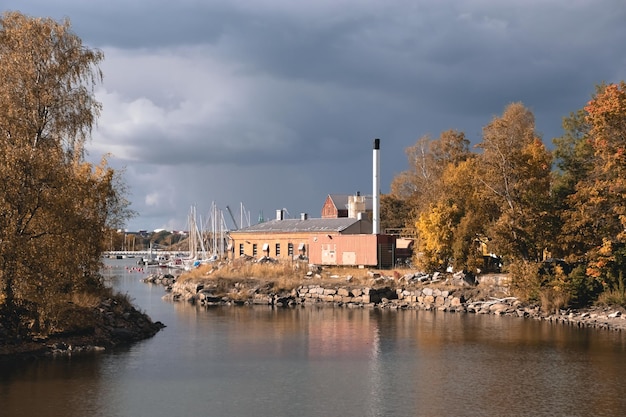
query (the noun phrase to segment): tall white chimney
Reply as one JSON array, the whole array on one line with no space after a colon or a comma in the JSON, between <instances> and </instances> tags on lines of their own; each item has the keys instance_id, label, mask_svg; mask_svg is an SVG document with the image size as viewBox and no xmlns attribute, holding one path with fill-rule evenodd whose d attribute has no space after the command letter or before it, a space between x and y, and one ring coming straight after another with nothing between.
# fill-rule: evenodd
<instances>
[{"instance_id":1,"label":"tall white chimney","mask_svg":"<svg viewBox=\"0 0 626 417\"><path fill-rule=\"evenodd\" d=\"M376 235L380 233L379 218L379 214L380 204L379 200L380 188L380 159L379 155L380 143L380 139L374 139L373 152L373 202L372 233Z\"/></svg>"}]
</instances>

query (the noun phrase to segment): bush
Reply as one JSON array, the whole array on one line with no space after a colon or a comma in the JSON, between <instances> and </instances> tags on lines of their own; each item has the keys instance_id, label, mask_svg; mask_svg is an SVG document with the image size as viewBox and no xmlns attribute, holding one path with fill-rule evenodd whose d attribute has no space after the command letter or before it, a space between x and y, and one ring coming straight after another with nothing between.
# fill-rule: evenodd
<instances>
[{"instance_id":1,"label":"bush","mask_svg":"<svg viewBox=\"0 0 626 417\"><path fill-rule=\"evenodd\" d=\"M540 264L526 261L513 261L508 268L511 279L511 291L513 295L517 297L523 302L540 302L540 296L542 284L542 279L539 272Z\"/></svg>"},{"instance_id":2,"label":"bush","mask_svg":"<svg viewBox=\"0 0 626 417\"><path fill-rule=\"evenodd\" d=\"M576 308L584 307L593 303L601 292L602 290L602 286L598 280L586 274L586 268L584 265L580 265L575 267L568 276L568 289L571 295L570 306Z\"/></svg>"},{"instance_id":3,"label":"bush","mask_svg":"<svg viewBox=\"0 0 626 417\"><path fill-rule=\"evenodd\" d=\"M570 293L566 291L558 290L549 286L541 288L540 293L540 300L541 310L546 313L555 313L559 311L559 310L568 306L570 302Z\"/></svg>"},{"instance_id":4,"label":"bush","mask_svg":"<svg viewBox=\"0 0 626 417\"><path fill-rule=\"evenodd\" d=\"M569 266L559 262L548 262L538 263L523 261L511 263L510 269L512 284L512 292L524 302L538 302L544 312L552 312L567 307L583 307L590 304L597 296L602 288L594 278L587 275L585 267L581 265L576 267L569 272Z\"/></svg>"},{"instance_id":5,"label":"bush","mask_svg":"<svg viewBox=\"0 0 626 417\"><path fill-rule=\"evenodd\" d=\"M626 308L626 286L624 280L623 273L620 271L619 275L613 288L608 289L601 293L597 300L598 304L605 305L618 305Z\"/></svg>"}]
</instances>

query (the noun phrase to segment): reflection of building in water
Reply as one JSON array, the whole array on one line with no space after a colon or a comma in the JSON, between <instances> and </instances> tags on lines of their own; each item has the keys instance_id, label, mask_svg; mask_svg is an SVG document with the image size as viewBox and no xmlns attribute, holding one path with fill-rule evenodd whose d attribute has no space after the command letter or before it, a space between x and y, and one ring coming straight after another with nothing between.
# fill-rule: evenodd
<instances>
[{"instance_id":1,"label":"reflection of building in water","mask_svg":"<svg viewBox=\"0 0 626 417\"><path fill-rule=\"evenodd\" d=\"M308 334L308 357L312 360L313 368L323 368L331 365L335 371L337 380L345 380L350 387L350 394L345 400L349 402L349 398L360 406L366 404L370 415L384 415L382 408L383 395L380 388L386 383L386 371L380 357L380 323L379 316L376 311L366 309L350 310L330 308L315 309L315 314L309 315ZM319 391L324 392L323 386L327 384L327 380L320 380L316 382L316 372L312 371L310 382L317 388L312 395L320 395L320 401L324 401L335 393L329 392L321 396ZM354 375L360 375L355 379Z\"/></svg>"},{"instance_id":2,"label":"reflection of building in water","mask_svg":"<svg viewBox=\"0 0 626 417\"><path fill-rule=\"evenodd\" d=\"M383 411L381 391L381 387L384 383L384 373L385 371L380 359L380 329L377 323L372 333L374 340L371 347L371 359L368 363L369 379L368 377L369 387L369 393L368 397L369 407L372 413L371 415L384 415Z\"/></svg>"},{"instance_id":3,"label":"reflection of building in water","mask_svg":"<svg viewBox=\"0 0 626 417\"><path fill-rule=\"evenodd\" d=\"M331 308L323 308L315 311L319 314L309 316L308 331L309 335L308 356L315 359L328 358L337 359L346 358L357 359L370 358L373 352L378 352L376 345L378 338L378 322L371 317L371 311L361 309L348 311Z\"/></svg>"},{"instance_id":4,"label":"reflection of building in water","mask_svg":"<svg viewBox=\"0 0 626 417\"><path fill-rule=\"evenodd\" d=\"M228 327L222 337L229 339L229 350L231 355L262 357L280 357L301 354L310 360L327 359L350 359L362 361L370 359L373 353L378 352L378 323L371 310L363 309L353 310L330 308L274 309L257 306L253 308L212 309L213 320L219 321L219 315L229 322ZM191 320L201 319L207 315L193 313L184 317ZM190 308L185 305L185 311Z\"/></svg>"}]
</instances>

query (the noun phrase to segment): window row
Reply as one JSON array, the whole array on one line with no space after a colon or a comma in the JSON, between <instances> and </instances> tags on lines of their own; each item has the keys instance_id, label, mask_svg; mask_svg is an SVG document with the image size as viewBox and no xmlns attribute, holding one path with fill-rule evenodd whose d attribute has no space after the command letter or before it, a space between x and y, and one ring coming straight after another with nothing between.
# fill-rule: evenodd
<instances>
[{"instance_id":1,"label":"window row","mask_svg":"<svg viewBox=\"0 0 626 417\"><path fill-rule=\"evenodd\" d=\"M287 243L287 255L291 257L294 255L294 243ZM281 244L276 242L274 249L274 256L278 258L281 254ZM263 243L262 250L267 256L271 256L270 249L270 245L267 243ZM305 255L306 251L306 246L303 242L298 245L298 250L301 255ZM240 257L245 255L245 247L244 243L239 243L239 255ZM255 242L252 246L252 256L258 256L258 246Z\"/></svg>"}]
</instances>

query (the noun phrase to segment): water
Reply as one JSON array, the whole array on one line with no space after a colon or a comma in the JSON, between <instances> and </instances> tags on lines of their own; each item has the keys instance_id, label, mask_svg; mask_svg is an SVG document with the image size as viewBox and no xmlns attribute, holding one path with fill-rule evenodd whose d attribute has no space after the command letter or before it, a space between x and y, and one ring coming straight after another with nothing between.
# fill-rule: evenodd
<instances>
[{"instance_id":1,"label":"water","mask_svg":"<svg viewBox=\"0 0 626 417\"><path fill-rule=\"evenodd\" d=\"M140 283L141 274L125 272L122 266L115 287L131 296L142 310L168 326L153 338L114 352L24 363L0 363L0 416L143 416L150 417L187 415L216 416L505 416L626 416L626 390L623 379L626 374L626 337L623 333L573 328L530 320L490 316L426 312L320 308L274 309L263 307L241 307L197 308L187 304L162 301L163 287ZM113 261L119 265L129 264L131 260Z\"/></svg>"}]
</instances>

